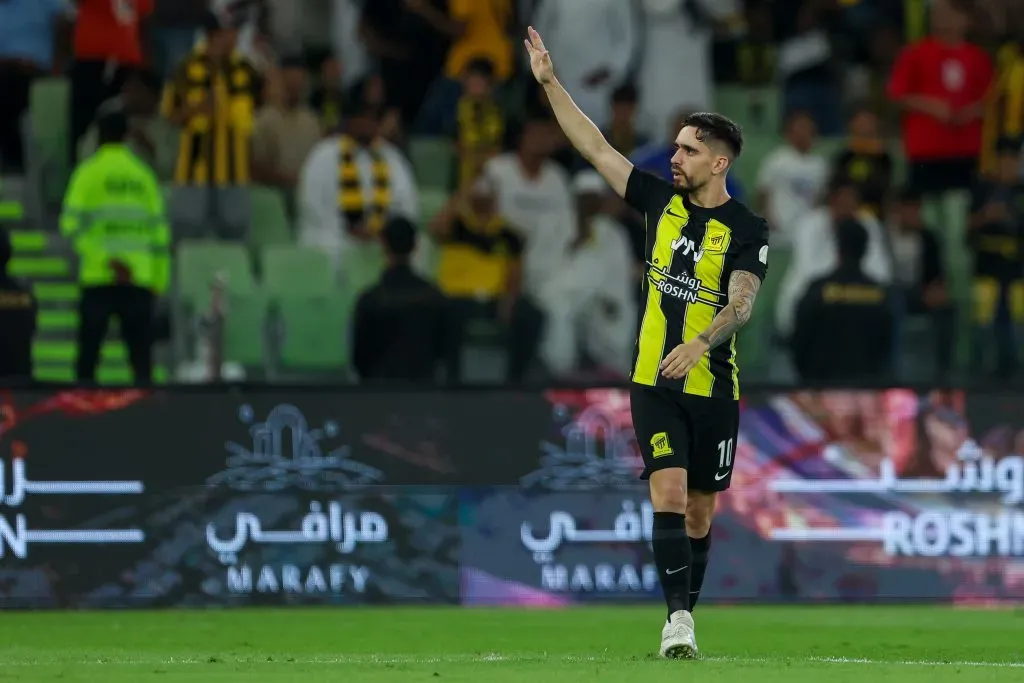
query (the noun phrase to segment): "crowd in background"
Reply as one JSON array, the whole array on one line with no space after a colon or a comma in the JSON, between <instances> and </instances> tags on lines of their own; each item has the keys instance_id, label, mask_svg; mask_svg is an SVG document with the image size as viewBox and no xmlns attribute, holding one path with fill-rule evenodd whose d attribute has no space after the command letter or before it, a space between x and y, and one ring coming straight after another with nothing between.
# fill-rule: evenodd
<instances>
[{"instance_id":1,"label":"crowd in background","mask_svg":"<svg viewBox=\"0 0 1024 683\"><path fill-rule=\"evenodd\" d=\"M24 122L33 80L64 74L70 83L69 161L77 164L97 153L104 115L115 105L129 121L123 142L169 187L167 213L174 245L198 238L247 242L252 221L250 186L274 187L286 196L294 241L327 253L338 277L371 246L387 253L388 269L359 299L352 318L353 364L361 379L462 378L462 342L473 321L490 320L505 339L508 380L625 376L633 349L645 226L568 145L523 60L520 39L528 23L540 31L570 94L616 148L639 167L666 177L680 118L692 111L721 109L748 129L748 156L759 154L757 173L730 175L730 192L768 217L772 230L770 287L771 333L761 340L805 382L897 377L909 324L922 320L928 332L916 343L940 379L953 371L959 332L971 330L969 370L1007 379L1018 369L1016 327L1024 321L1023 210L1020 155L1024 130L1024 21L1007 0L152 0L0 0L0 168L7 177L25 172ZM409 146L422 138L447 139L456 159L449 177L438 180L450 197L424 215L422 172L410 162ZM949 268L967 259L965 297L957 296ZM720 92L741 93L726 104Z\"/></svg>"}]
</instances>

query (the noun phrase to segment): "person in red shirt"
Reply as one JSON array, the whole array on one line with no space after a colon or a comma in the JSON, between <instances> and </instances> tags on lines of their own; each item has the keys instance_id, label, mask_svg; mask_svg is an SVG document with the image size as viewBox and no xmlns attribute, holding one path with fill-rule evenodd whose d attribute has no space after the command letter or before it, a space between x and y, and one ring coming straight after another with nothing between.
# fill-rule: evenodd
<instances>
[{"instance_id":1,"label":"person in red shirt","mask_svg":"<svg viewBox=\"0 0 1024 683\"><path fill-rule=\"evenodd\" d=\"M143 47L143 21L154 11L154 0L78 0L73 42L75 60L70 71L70 151L72 162L76 159L79 139L84 135L93 121L97 110L104 101L118 95L129 75L145 63Z\"/></svg>"},{"instance_id":2,"label":"person in red shirt","mask_svg":"<svg viewBox=\"0 0 1024 683\"><path fill-rule=\"evenodd\" d=\"M982 125L986 99L993 77L993 66L985 51L965 40L970 21L970 4L962 0L934 0L931 11L931 36L902 49L888 83L888 94L903 110L902 130L905 152L909 162L910 186L918 193L934 195L950 189L967 189L972 185L982 144Z\"/></svg>"}]
</instances>

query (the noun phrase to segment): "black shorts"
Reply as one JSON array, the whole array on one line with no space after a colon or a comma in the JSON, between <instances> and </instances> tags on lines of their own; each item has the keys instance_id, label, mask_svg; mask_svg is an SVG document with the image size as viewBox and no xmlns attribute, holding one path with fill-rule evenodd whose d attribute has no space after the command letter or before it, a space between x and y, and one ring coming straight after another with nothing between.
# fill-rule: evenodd
<instances>
[{"instance_id":1,"label":"black shorts","mask_svg":"<svg viewBox=\"0 0 1024 683\"><path fill-rule=\"evenodd\" d=\"M715 492L727 490L730 486L739 427L739 402L728 398L708 398L686 394L678 390L633 384L630 389L632 418L637 440L645 465L640 479L648 479L653 471L675 467L688 470L688 489Z\"/></svg>"}]
</instances>

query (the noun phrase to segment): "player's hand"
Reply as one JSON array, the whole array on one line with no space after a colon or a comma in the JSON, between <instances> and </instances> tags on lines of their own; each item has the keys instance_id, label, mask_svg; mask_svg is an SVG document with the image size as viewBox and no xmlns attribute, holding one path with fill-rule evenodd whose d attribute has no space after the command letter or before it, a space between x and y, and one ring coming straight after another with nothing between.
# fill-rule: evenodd
<instances>
[{"instance_id":1,"label":"player's hand","mask_svg":"<svg viewBox=\"0 0 1024 683\"><path fill-rule=\"evenodd\" d=\"M660 368L662 376L668 379L678 379L683 377L700 362L701 358L708 350L708 344L697 338L686 343L676 346L661 363Z\"/></svg>"},{"instance_id":2,"label":"player's hand","mask_svg":"<svg viewBox=\"0 0 1024 683\"><path fill-rule=\"evenodd\" d=\"M549 53L546 49L538 32L532 26L528 28L528 39L524 41L530 58L531 68L536 79L541 85L545 85L551 82L554 77L552 60Z\"/></svg>"}]
</instances>

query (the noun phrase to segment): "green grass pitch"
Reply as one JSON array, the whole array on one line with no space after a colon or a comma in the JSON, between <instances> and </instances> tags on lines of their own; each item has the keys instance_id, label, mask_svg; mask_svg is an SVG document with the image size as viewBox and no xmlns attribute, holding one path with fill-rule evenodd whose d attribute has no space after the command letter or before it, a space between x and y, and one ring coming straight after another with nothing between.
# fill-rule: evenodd
<instances>
[{"instance_id":1,"label":"green grass pitch","mask_svg":"<svg viewBox=\"0 0 1024 683\"><path fill-rule=\"evenodd\" d=\"M0 613L0 681L83 683L319 683L338 681L357 683L414 682L531 683L556 682L701 683L801 683L882 682L917 683L1024 681L1024 611L979 611L932 607L701 607L696 611L697 636L704 657L699 661L663 661L655 657L664 612L653 606L530 611L503 609L328 609L183 611L100 613Z\"/></svg>"}]
</instances>

